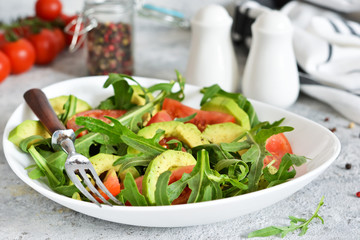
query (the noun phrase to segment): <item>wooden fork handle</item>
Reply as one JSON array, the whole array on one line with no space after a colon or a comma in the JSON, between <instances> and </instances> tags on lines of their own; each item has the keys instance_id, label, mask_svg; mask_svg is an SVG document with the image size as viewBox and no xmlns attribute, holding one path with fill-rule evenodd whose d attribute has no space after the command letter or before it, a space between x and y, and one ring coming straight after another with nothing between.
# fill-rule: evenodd
<instances>
[{"instance_id":1,"label":"wooden fork handle","mask_svg":"<svg viewBox=\"0 0 360 240\"><path fill-rule=\"evenodd\" d=\"M58 118L50 104L46 96L43 92L42 90L36 88L32 89L31 89L24 93L24 98L26 102L48 131L52 134L57 130L65 130L66 128Z\"/></svg>"}]
</instances>

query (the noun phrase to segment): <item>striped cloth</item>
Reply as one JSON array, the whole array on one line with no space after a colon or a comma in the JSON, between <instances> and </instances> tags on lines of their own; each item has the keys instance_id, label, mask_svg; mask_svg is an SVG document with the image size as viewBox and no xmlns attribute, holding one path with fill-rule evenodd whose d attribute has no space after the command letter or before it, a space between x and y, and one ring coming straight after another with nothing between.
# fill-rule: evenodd
<instances>
[{"instance_id":1,"label":"striped cloth","mask_svg":"<svg viewBox=\"0 0 360 240\"><path fill-rule=\"evenodd\" d=\"M301 91L306 94L331 106L344 116L350 120L360 124L360 24L356 22L345 19L340 15L334 12L313 6L302 2L291 1L279 10L288 16L292 23L294 28L293 44L295 54L300 71ZM238 8L241 14L246 14L249 18L253 18L270 9L253 1L248 1ZM243 42L250 47L251 44L251 35L243 36Z\"/></svg>"}]
</instances>

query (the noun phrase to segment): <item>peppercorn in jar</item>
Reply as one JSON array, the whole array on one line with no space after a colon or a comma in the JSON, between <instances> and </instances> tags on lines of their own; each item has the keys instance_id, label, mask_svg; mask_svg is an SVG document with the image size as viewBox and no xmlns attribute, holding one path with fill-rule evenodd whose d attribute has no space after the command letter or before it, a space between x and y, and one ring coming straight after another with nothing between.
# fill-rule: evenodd
<instances>
[{"instance_id":1,"label":"peppercorn in jar","mask_svg":"<svg viewBox=\"0 0 360 240\"><path fill-rule=\"evenodd\" d=\"M134 5L132 1L126 0L86 0L85 5L84 14L86 18L94 23L91 30L87 31L87 39L86 43L87 53L87 67L89 75L106 75L110 73L121 73L129 75L133 75L133 46L132 41Z\"/></svg>"}]
</instances>

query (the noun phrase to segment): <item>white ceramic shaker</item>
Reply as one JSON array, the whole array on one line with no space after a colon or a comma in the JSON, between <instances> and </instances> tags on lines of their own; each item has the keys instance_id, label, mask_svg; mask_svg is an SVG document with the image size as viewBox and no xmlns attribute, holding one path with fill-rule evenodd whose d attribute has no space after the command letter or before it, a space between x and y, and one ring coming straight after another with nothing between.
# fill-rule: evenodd
<instances>
[{"instance_id":1,"label":"white ceramic shaker","mask_svg":"<svg viewBox=\"0 0 360 240\"><path fill-rule=\"evenodd\" d=\"M274 105L279 107L286 108L293 104L296 100L299 94L299 79L295 56L292 45L292 26L288 17L278 11L270 11L264 13L259 16L251 27L253 36L249 54L244 70L241 87L243 94L247 97Z\"/></svg>"},{"instance_id":2,"label":"white ceramic shaker","mask_svg":"<svg viewBox=\"0 0 360 240\"><path fill-rule=\"evenodd\" d=\"M230 30L231 32L232 19L227 12L224 7L215 4L211 4L199 10L191 21L192 36L189 57L185 74L186 82L192 84L200 86L209 86L215 84L219 84L225 91L236 91L239 75L238 68L234 50L231 39Z\"/></svg>"}]
</instances>

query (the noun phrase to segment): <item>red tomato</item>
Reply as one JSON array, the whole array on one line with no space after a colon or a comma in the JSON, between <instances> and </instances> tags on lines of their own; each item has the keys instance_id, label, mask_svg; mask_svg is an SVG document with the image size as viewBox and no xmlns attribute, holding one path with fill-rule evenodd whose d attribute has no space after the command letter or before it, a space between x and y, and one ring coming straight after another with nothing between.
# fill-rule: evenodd
<instances>
[{"instance_id":1,"label":"red tomato","mask_svg":"<svg viewBox=\"0 0 360 240\"><path fill-rule=\"evenodd\" d=\"M116 172L115 169L110 169L112 170L109 170L105 177L103 181L104 186L106 187L113 196L117 196L120 192L120 183ZM110 198L100 189L98 189L99 193L107 200ZM99 197L94 197L98 200L97 201L101 203L102 202Z\"/></svg>"},{"instance_id":2,"label":"red tomato","mask_svg":"<svg viewBox=\"0 0 360 240\"><path fill-rule=\"evenodd\" d=\"M107 123L108 123L112 122L108 119L104 117L106 116L113 117L113 118L117 118L121 116L126 113L126 110L88 110L90 111L86 111L76 114L68 120L66 125L68 129L72 129L75 131L81 128L81 126L78 126L75 122L76 118L80 116L92 117L93 118L99 119ZM84 131L77 136L78 137L85 135L88 132Z\"/></svg>"},{"instance_id":3,"label":"red tomato","mask_svg":"<svg viewBox=\"0 0 360 240\"><path fill-rule=\"evenodd\" d=\"M0 50L0 83L5 80L8 75L10 74L11 68L10 62L8 57L2 52Z\"/></svg>"},{"instance_id":4,"label":"red tomato","mask_svg":"<svg viewBox=\"0 0 360 240\"><path fill-rule=\"evenodd\" d=\"M66 46L66 42L65 35L59 28L55 28L53 31L54 35L55 35L55 39L57 48L57 53L59 53L64 50Z\"/></svg>"},{"instance_id":5,"label":"red tomato","mask_svg":"<svg viewBox=\"0 0 360 240\"><path fill-rule=\"evenodd\" d=\"M188 122L196 125L200 131L203 131L206 127L208 125L227 122L235 122L235 118L231 115L223 113L212 111L205 111L192 108L185 105L175 100L168 98L164 100L162 108L164 110L173 118L183 118L191 115L197 113L195 117Z\"/></svg>"},{"instance_id":6,"label":"red tomato","mask_svg":"<svg viewBox=\"0 0 360 240\"><path fill-rule=\"evenodd\" d=\"M50 21L54 20L58 17L60 16L62 9L62 5L60 1L58 0L37 0L36 4L35 5L36 16L44 20Z\"/></svg>"},{"instance_id":7,"label":"red tomato","mask_svg":"<svg viewBox=\"0 0 360 240\"><path fill-rule=\"evenodd\" d=\"M24 72L28 70L34 65L35 59L35 52L34 48L31 43L27 40L22 38L18 40L13 42L8 42L4 43L1 47L1 49L8 57L10 61L11 67L11 72L15 74L23 73Z\"/></svg>"},{"instance_id":8,"label":"red tomato","mask_svg":"<svg viewBox=\"0 0 360 240\"><path fill-rule=\"evenodd\" d=\"M33 45L35 49L36 54L36 58L35 62L36 64L45 65L50 63L54 60L57 55L58 48L55 34L50 30L48 29L43 29L37 34L33 34L28 37L28 39Z\"/></svg>"},{"instance_id":9,"label":"red tomato","mask_svg":"<svg viewBox=\"0 0 360 240\"><path fill-rule=\"evenodd\" d=\"M271 161L275 160L274 164L271 165L277 168L278 168L281 162L282 157L287 153L293 154L292 149L290 144L288 140L284 134L280 133L272 136L266 141L266 149L273 155L271 156L266 156L264 160L264 164L265 166L271 162Z\"/></svg>"},{"instance_id":10,"label":"red tomato","mask_svg":"<svg viewBox=\"0 0 360 240\"><path fill-rule=\"evenodd\" d=\"M148 126L153 123L160 122L172 121L174 119L164 110L162 110L160 111L153 116L147 124L146 126Z\"/></svg>"}]
</instances>

